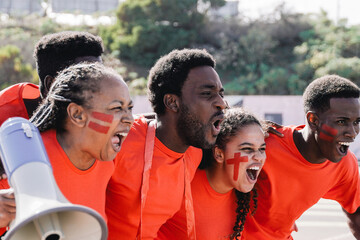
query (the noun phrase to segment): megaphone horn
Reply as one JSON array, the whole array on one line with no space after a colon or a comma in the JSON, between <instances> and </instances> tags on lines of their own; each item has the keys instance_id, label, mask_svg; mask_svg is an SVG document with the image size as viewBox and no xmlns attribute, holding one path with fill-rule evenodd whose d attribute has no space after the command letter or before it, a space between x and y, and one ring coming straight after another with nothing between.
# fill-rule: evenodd
<instances>
[{"instance_id":1,"label":"megaphone horn","mask_svg":"<svg viewBox=\"0 0 360 240\"><path fill-rule=\"evenodd\" d=\"M49 161L38 129L30 122L23 118L16 117L6 120L2 125L0 129L0 153L2 160L10 185L14 190L16 206L16 216L14 220L10 225L10 229L3 238L7 240L91 240L106 240L108 235L106 224L104 220L99 213L87 207L70 203L63 195L59 189L52 173L52 168Z\"/></svg>"}]
</instances>

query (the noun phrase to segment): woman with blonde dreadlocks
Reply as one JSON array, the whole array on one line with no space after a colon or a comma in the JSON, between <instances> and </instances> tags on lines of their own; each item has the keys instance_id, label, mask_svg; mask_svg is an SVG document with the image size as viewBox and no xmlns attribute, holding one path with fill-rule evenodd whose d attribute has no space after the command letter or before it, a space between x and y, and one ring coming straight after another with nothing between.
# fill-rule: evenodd
<instances>
[{"instance_id":1,"label":"woman with blonde dreadlocks","mask_svg":"<svg viewBox=\"0 0 360 240\"><path fill-rule=\"evenodd\" d=\"M204 150L203 159L196 173L191 185L194 205L194 209L196 232L197 240L240 239L246 217L249 213L252 214L256 208L257 198L257 194L254 188L255 183L265 161L266 156L265 151L266 146L264 139L265 135L260 122L254 115L240 108L234 108L226 110L225 117L220 126L220 132L217 138L215 146L209 150ZM185 217L183 208L160 229L159 239L186 239L186 227L182 226L181 223Z\"/></svg>"},{"instance_id":2,"label":"woman with blonde dreadlocks","mask_svg":"<svg viewBox=\"0 0 360 240\"><path fill-rule=\"evenodd\" d=\"M38 128L40 132L53 169L53 173L60 190L70 202L90 207L100 213L106 220L105 209L105 198L107 184L114 170L113 160L120 149L123 142L133 123L132 104L127 85L115 71L98 63L83 63L67 68L60 73L53 84L48 95L30 119Z\"/></svg>"}]
</instances>

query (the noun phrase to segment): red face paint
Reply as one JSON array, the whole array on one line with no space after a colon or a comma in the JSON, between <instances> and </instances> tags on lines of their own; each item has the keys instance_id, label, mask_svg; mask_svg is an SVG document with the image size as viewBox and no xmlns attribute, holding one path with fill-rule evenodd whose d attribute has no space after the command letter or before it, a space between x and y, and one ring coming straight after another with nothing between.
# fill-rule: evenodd
<instances>
[{"instance_id":1,"label":"red face paint","mask_svg":"<svg viewBox=\"0 0 360 240\"><path fill-rule=\"evenodd\" d=\"M113 119L113 115L99 112L92 112L91 115L94 119L102 121L108 123L112 123ZM110 127L109 126L105 126L95 122L91 121L90 120L88 127L100 133L106 134L108 131Z\"/></svg>"},{"instance_id":2,"label":"red face paint","mask_svg":"<svg viewBox=\"0 0 360 240\"><path fill-rule=\"evenodd\" d=\"M226 160L227 164L234 164L234 173L233 178L236 182L237 178L238 180L239 165L240 162L248 162L248 158L247 156L241 157L241 153L239 152L234 154L234 158Z\"/></svg>"},{"instance_id":3,"label":"red face paint","mask_svg":"<svg viewBox=\"0 0 360 240\"><path fill-rule=\"evenodd\" d=\"M320 131L319 138L324 140L327 141L333 141L336 136L338 132L339 131L325 124L324 123L321 127Z\"/></svg>"},{"instance_id":4,"label":"red face paint","mask_svg":"<svg viewBox=\"0 0 360 240\"><path fill-rule=\"evenodd\" d=\"M98 120L110 123L112 123L113 119L113 115L109 114L105 114L100 112L93 112L92 111L91 116L94 118Z\"/></svg>"},{"instance_id":5,"label":"red face paint","mask_svg":"<svg viewBox=\"0 0 360 240\"><path fill-rule=\"evenodd\" d=\"M90 121L88 127L100 133L107 134L107 133L109 129L109 127L105 126L103 126L92 121Z\"/></svg>"}]
</instances>

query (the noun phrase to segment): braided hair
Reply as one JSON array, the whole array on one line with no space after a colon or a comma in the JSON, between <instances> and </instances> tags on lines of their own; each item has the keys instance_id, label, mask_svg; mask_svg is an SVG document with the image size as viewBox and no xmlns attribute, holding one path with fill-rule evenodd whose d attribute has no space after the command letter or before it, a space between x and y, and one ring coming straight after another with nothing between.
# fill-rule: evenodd
<instances>
[{"instance_id":1,"label":"braided hair","mask_svg":"<svg viewBox=\"0 0 360 240\"><path fill-rule=\"evenodd\" d=\"M43 101L35 112L30 120L39 130L41 132L51 129L55 129L59 132L65 132L65 121L67 117L67 107L72 102L89 109L92 107L88 104L94 94L100 91L100 85L103 79L113 76L118 76L118 74L113 70L104 66L100 63L82 63L73 65L59 73L50 89L48 96Z\"/></svg>"},{"instance_id":2,"label":"braided hair","mask_svg":"<svg viewBox=\"0 0 360 240\"><path fill-rule=\"evenodd\" d=\"M220 126L220 132L215 143L220 149L225 150L227 144L233 137L237 135L239 130L243 127L253 124L257 124L261 127L263 127L259 120L251 113L241 108L232 108L227 110L226 109L225 117L223 121ZM235 189L235 194L237 198L236 220L235 224L233 228L233 234L231 235L231 239L239 239L243 230L246 218L249 213L254 214L256 210L257 206L257 192L255 187L250 192L246 193L241 192ZM205 169L211 166L216 162L213 155L212 149L203 149L203 157L201 162L199 168Z\"/></svg>"}]
</instances>

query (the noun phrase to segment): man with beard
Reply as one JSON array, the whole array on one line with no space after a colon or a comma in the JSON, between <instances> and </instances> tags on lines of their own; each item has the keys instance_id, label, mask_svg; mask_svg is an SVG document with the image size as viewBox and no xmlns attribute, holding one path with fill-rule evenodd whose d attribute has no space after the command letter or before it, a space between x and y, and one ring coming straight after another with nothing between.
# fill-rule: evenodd
<instances>
[{"instance_id":1,"label":"man with beard","mask_svg":"<svg viewBox=\"0 0 360 240\"><path fill-rule=\"evenodd\" d=\"M149 91L149 99L157 116L156 120L149 123L145 118L141 117L136 120L123 145L122 149L115 159L115 171L108 185L106 211L108 218L109 240L128 239L153 239L157 237L157 233L161 226L179 210L183 201L185 201L188 231L189 238L195 237L194 218L190 183L201 160L202 154L201 148L209 148L214 144L220 129L219 125L223 118L223 111L226 106L223 96L223 88L218 75L214 69L215 63L213 57L204 50L190 49L175 50L159 59L150 71L148 87Z\"/></svg>"},{"instance_id":2,"label":"man with beard","mask_svg":"<svg viewBox=\"0 0 360 240\"><path fill-rule=\"evenodd\" d=\"M269 240L292 239L291 232L296 230L295 221L308 209L322 198L335 200L341 205L349 220L349 225L356 239L360 239L360 179L357 160L353 153L347 149L359 133L360 115L360 88L347 79L334 75L329 75L314 80L306 89L303 95L304 109L306 116L306 124L299 126L288 126L277 129L284 134L283 139L273 135L266 139L267 151L266 149L267 160L261 172L257 182L258 198L258 204L256 213L246 219L242 239L249 240L255 240L264 239Z\"/></svg>"}]
</instances>

